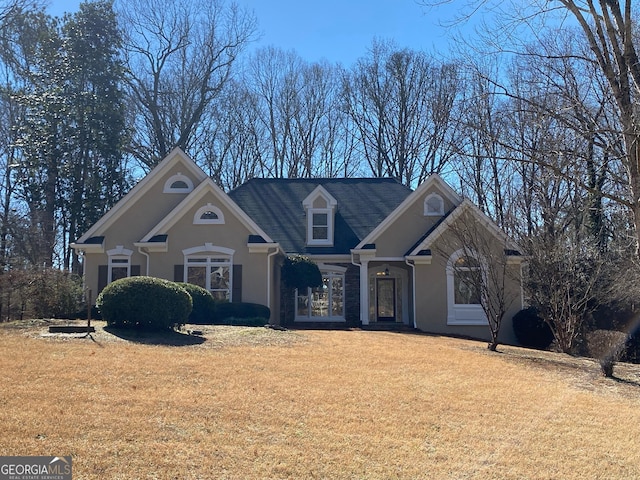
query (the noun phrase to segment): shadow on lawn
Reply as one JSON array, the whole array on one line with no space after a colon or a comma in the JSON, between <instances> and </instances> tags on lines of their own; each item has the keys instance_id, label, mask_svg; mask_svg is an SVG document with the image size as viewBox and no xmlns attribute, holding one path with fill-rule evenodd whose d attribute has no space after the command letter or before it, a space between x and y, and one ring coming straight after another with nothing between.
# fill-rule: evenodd
<instances>
[{"instance_id":1,"label":"shadow on lawn","mask_svg":"<svg viewBox=\"0 0 640 480\"><path fill-rule=\"evenodd\" d=\"M175 331L158 331L154 332L138 330L134 328L117 328L116 327L104 327L104 331L125 340L142 344L155 345L178 346L188 346L199 345L205 342L206 338L199 336L191 335Z\"/></svg>"}]
</instances>

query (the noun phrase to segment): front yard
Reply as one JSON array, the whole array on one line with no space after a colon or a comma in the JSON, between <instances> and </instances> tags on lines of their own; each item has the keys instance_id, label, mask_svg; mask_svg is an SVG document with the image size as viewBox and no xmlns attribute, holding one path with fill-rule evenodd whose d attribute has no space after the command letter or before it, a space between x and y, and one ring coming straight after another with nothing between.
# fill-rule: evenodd
<instances>
[{"instance_id":1,"label":"front yard","mask_svg":"<svg viewBox=\"0 0 640 480\"><path fill-rule=\"evenodd\" d=\"M73 455L74 479L238 479L305 478L420 479L621 479L640 478L640 366L620 364L616 368L617 380L603 379L592 360L501 346L499 354L486 351L486 343L417 334L364 331L279 331L260 328L204 327L202 339L160 342L118 337L104 331L100 323L93 339L46 335L45 327L36 323L20 329L0 323L0 357L2 364L0 455Z\"/></svg>"}]
</instances>

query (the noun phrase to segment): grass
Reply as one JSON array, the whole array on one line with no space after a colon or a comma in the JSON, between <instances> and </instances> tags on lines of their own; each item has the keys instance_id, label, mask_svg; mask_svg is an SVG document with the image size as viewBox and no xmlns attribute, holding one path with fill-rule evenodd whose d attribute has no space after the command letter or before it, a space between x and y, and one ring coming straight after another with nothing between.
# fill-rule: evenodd
<instances>
[{"instance_id":1,"label":"grass","mask_svg":"<svg viewBox=\"0 0 640 480\"><path fill-rule=\"evenodd\" d=\"M34 324L25 329L4 325L0 332L3 386L0 390L0 455L73 455L74 479L270 479L274 478L449 479L640 479L640 366L622 364L616 367L617 380L604 379L592 360L502 346L499 353L486 352L485 343L416 334L363 331L308 331L292 332L236 327L204 327L203 342L183 342L116 337L99 327L93 339L43 335L44 327Z\"/></svg>"}]
</instances>

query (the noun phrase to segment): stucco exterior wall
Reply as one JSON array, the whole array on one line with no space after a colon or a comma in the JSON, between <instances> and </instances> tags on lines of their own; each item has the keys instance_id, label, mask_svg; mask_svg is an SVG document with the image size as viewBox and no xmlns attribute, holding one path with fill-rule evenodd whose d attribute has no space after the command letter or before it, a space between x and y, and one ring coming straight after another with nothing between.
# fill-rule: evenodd
<instances>
[{"instance_id":1,"label":"stucco exterior wall","mask_svg":"<svg viewBox=\"0 0 640 480\"><path fill-rule=\"evenodd\" d=\"M430 264L417 264L415 268L416 272L416 325L418 329L426 332L458 335L486 340L490 339L489 325L454 325L448 323L449 311L447 276L447 264L451 255L459 249L461 245L452 234L445 234L438 242L437 246L432 251L432 259ZM517 340L514 336L511 318L522 308L522 297L520 283L520 264L509 264L506 266L505 297L509 304L508 310L503 319L499 337L500 343L517 344ZM490 243L495 255L494 259L502 258L504 246L501 242L495 240ZM460 221L471 221L468 217Z\"/></svg>"},{"instance_id":2,"label":"stucco exterior wall","mask_svg":"<svg viewBox=\"0 0 640 480\"><path fill-rule=\"evenodd\" d=\"M376 248L378 257L394 257L403 256L415 243L419 239L433 227L437 222L441 220L442 216L425 216L424 211L424 199L432 193L437 193L441 195L444 201L444 212L446 213L454 207L449 199L437 189L428 189L424 194L417 198L415 202L380 235L375 241Z\"/></svg>"}]
</instances>

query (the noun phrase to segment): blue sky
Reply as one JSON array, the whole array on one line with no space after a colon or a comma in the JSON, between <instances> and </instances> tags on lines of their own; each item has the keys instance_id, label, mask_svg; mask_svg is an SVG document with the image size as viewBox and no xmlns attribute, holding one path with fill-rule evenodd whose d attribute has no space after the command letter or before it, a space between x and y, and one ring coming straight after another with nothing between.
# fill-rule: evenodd
<instances>
[{"instance_id":1,"label":"blue sky","mask_svg":"<svg viewBox=\"0 0 640 480\"><path fill-rule=\"evenodd\" d=\"M257 45L262 46L272 45L286 50L293 49L305 60L316 61L322 58L348 66L366 53L374 38L394 40L399 47L407 47L419 50L448 52L453 33L439 26L440 21L451 21L456 13L456 7L446 5L432 9L428 12L414 0L236 0L239 4L255 11L262 36ZM49 11L55 15L77 11L80 0L51 0Z\"/></svg>"}]
</instances>

